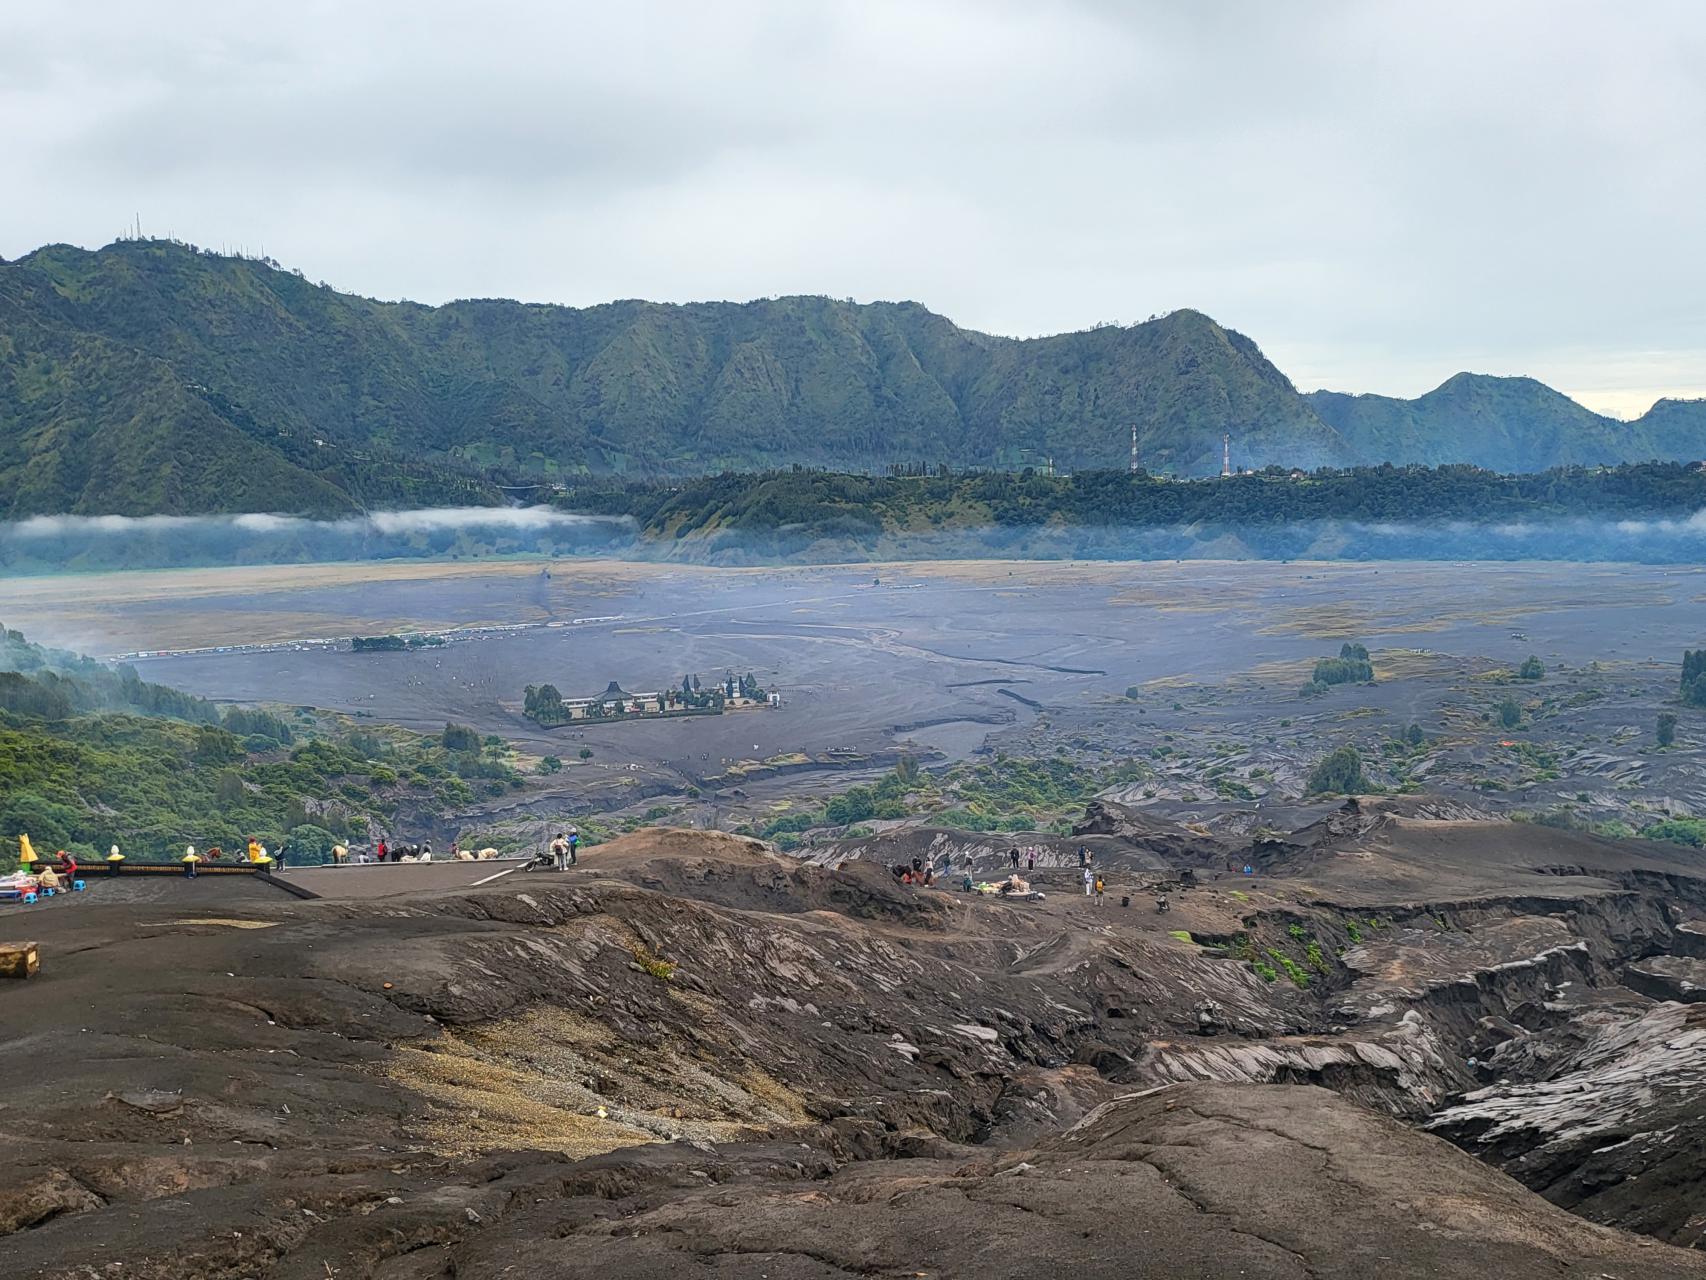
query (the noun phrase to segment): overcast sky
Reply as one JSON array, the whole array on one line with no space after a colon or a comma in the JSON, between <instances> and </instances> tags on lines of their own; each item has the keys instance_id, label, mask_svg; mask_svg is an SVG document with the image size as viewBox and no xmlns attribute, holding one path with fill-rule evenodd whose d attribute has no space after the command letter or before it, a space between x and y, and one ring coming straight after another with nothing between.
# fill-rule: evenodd
<instances>
[{"instance_id":1,"label":"overcast sky","mask_svg":"<svg viewBox=\"0 0 1706 1280\"><path fill-rule=\"evenodd\" d=\"M870 299L914 298L972 328L1026 336L1194 306L1251 335L1299 386L1417 395L1459 369L1535 375L1602 410L1638 414L1658 395L1706 395L1706 3L1539 0L1173 3L905 0L514 2L237 3L9 0L0 6L0 256L59 241L98 247L140 213L144 232L259 251L345 290L425 301L484 295L584 304L620 297L685 300L809 292Z\"/></svg>"}]
</instances>

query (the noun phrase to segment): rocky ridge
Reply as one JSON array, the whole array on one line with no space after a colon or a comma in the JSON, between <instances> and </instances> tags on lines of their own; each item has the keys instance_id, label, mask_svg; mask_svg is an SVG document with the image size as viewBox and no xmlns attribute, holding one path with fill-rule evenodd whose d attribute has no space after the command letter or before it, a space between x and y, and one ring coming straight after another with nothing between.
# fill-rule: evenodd
<instances>
[{"instance_id":1,"label":"rocky ridge","mask_svg":"<svg viewBox=\"0 0 1706 1280\"><path fill-rule=\"evenodd\" d=\"M1401 1120L1431 1125L1584 1217L1691 1244L1696 1207L1683 1136L1690 1132L1694 1005L1658 1001L1622 980L1632 967L1699 950L1706 884L1683 851L1372 806L1283 841L1260 876L1236 874L1251 852L1204 845L1161 858L1171 832L1103 850L1104 873L1134 907L1084 900L1072 866L1043 868L1040 904L902 888L874 857L812 867L736 837L649 830L602 848L568 876L514 876L477 890L319 901L194 898L52 907L26 923L48 937L44 976L1 993L0 1069L13 1084L0 1104L0 1226L8 1276L353 1277L663 1275L691 1260L714 1275L1034 1274L1042 1257L1093 1275L1483 1275L1490 1257L1510 1276L1706 1276L1706 1262L1569 1216ZM1174 886L1174 911L1159 917L1144 898L1158 883Z\"/></svg>"}]
</instances>

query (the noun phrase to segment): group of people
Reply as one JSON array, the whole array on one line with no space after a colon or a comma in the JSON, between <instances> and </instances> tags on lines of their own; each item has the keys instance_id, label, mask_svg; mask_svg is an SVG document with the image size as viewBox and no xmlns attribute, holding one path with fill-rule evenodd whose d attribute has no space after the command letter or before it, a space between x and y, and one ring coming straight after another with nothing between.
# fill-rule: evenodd
<instances>
[{"instance_id":1,"label":"group of people","mask_svg":"<svg viewBox=\"0 0 1706 1280\"><path fill-rule=\"evenodd\" d=\"M524 869L530 871L566 871L569 867L578 865L578 855L582 839L577 827L570 827L563 831L559 831L544 849L536 852L532 861Z\"/></svg>"},{"instance_id":2,"label":"group of people","mask_svg":"<svg viewBox=\"0 0 1706 1280\"><path fill-rule=\"evenodd\" d=\"M411 845L391 844L380 838L371 853L357 851L353 858L348 845L340 844L332 846L331 855L333 863L361 862L432 862L433 852L430 840ZM68 885L77 876L78 864L70 853L61 849L52 862L36 855L27 835L20 837L20 870L43 880L43 887L58 889L60 880ZM281 846L273 853L258 837L250 837L243 848L236 852L234 859L262 867L284 867L286 850ZM181 859L187 875L194 877L198 865L223 862L230 855L218 844L199 850L195 844L188 844ZM459 842L452 841L449 853L453 860L468 861L498 858L498 849L489 847L475 851L462 848ZM575 860L581 837L572 827L566 837L560 834L556 840L565 842L564 856L571 865ZM115 843L106 859L109 865L122 864L126 858Z\"/></svg>"},{"instance_id":3,"label":"group of people","mask_svg":"<svg viewBox=\"0 0 1706 1280\"><path fill-rule=\"evenodd\" d=\"M20 862L20 866L35 874L38 889L54 891L69 887L78 876L78 865L74 856L64 850L58 850L54 861L50 862L39 858L33 858L33 863ZM27 836L23 840L23 848L28 849Z\"/></svg>"},{"instance_id":4,"label":"group of people","mask_svg":"<svg viewBox=\"0 0 1706 1280\"><path fill-rule=\"evenodd\" d=\"M549 852L552 866L557 870L561 871L578 864L578 854L581 838L577 828L571 827L565 832L559 832L549 845Z\"/></svg>"},{"instance_id":5,"label":"group of people","mask_svg":"<svg viewBox=\"0 0 1706 1280\"><path fill-rule=\"evenodd\" d=\"M433 861L430 841L424 841L417 845L390 844L381 838L374 847L373 862L429 862ZM349 855L346 848L343 857L338 856L341 845L333 848L334 861L345 861ZM451 854L454 859L460 852L458 844L453 841L451 847Z\"/></svg>"},{"instance_id":6,"label":"group of people","mask_svg":"<svg viewBox=\"0 0 1706 1280\"><path fill-rule=\"evenodd\" d=\"M977 884L968 869L961 886L967 892L1028 893L1031 887L1017 873L1023 857L1027 871L1035 871L1037 855L1035 847L1024 851L1015 846L1008 849L1007 856L1013 870L1007 881L995 886ZM1098 907L1106 903L1107 883L1096 867L1094 852L1085 844L1077 848L1077 861L1085 896L1091 898ZM891 874L903 885L933 887L944 877L937 870L934 857L928 859L914 857L909 865L898 863L890 866ZM1168 895L1163 890L1156 899L1156 912L1165 914L1172 907ZM1181 883L1187 887L1194 882L1193 873L1187 870L1181 873ZM951 864L951 858L944 857L942 869L944 875ZM1121 899L1121 906L1130 906L1130 894Z\"/></svg>"},{"instance_id":7,"label":"group of people","mask_svg":"<svg viewBox=\"0 0 1706 1280\"><path fill-rule=\"evenodd\" d=\"M895 864L890 870L902 884L909 886L934 887L937 877L933 859L925 859L914 857L909 864Z\"/></svg>"},{"instance_id":8,"label":"group of people","mask_svg":"<svg viewBox=\"0 0 1706 1280\"><path fill-rule=\"evenodd\" d=\"M1106 892L1105 880L1094 868L1094 854L1087 845L1080 845L1077 850L1077 863L1080 870L1085 896L1093 898L1098 906L1104 901ZM1009 849L1008 858L1016 876L1021 860L1021 849L1015 846ZM1037 851L1033 846L1024 853L1027 872L1035 872Z\"/></svg>"},{"instance_id":9,"label":"group of people","mask_svg":"<svg viewBox=\"0 0 1706 1280\"><path fill-rule=\"evenodd\" d=\"M1031 847L1026 854L1026 872L1034 872L1036 863L1036 849ZM1016 847L1012 847L1008 854L1011 865L1016 871L1020 864L1020 850Z\"/></svg>"},{"instance_id":10,"label":"group of people","mask_svg":"<svg viewBox=\"0 0 1706 1280\"><path fill-rule=\"evenodd\" d=\"M376 844L372 853L357 852L354 857L356 863L429 863L435 860L430 840L417 844L391 844L381 838ZM499 856L496 847L486 847L477 851L464 848L456 839L449 846L448 858L454 861L468 861L489 860ZM346 845L334 845L331 851L333 863L342 864L351 861L351 852Z\"/></svg>"}]
</instances>

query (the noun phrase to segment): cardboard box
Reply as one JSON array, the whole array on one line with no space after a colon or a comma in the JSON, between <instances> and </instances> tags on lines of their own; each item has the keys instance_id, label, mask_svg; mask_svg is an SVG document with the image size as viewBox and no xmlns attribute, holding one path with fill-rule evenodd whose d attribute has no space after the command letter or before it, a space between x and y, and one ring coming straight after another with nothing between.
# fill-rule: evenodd
<instances>
[{"instance_id":1,"label":"cardboard box","mask_svg":"<svg viewBox=\"0 0 1706 1280\"><path fill-rule=\"evenodd\" d=\"M28 978L35 975L39 968L38 944L34 942L15 944L0 944L0 978Z\"/></svg>"}]
</instances>

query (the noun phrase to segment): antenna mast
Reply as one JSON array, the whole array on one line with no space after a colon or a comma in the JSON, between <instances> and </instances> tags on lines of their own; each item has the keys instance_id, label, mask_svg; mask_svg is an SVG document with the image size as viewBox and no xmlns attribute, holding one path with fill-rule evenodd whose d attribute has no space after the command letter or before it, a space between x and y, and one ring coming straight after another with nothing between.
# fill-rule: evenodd
<instances>
[{"instance_id":1,"label":"antenna mast","mask_svg":"<svg viewBox=\"0 0 1706 1280\"><path fill-rule=\"evenodd\" d=\"M1129 471L1133 474L1139 472L1139 460L1137 427L1134 423L1131 428Z\"/></svg>"},{"instance_id":2,"label":"antenna mast","mask_svg":"<svg viewBox=\"0 0 1706 1280\"><path fill-rule=\"evenodd\" d=\"M1232 472L1230 464L1230 433L1223 433L1223 465L1221 474L1223 478L1232 476Z\"/></svg>"}]
</instances>

